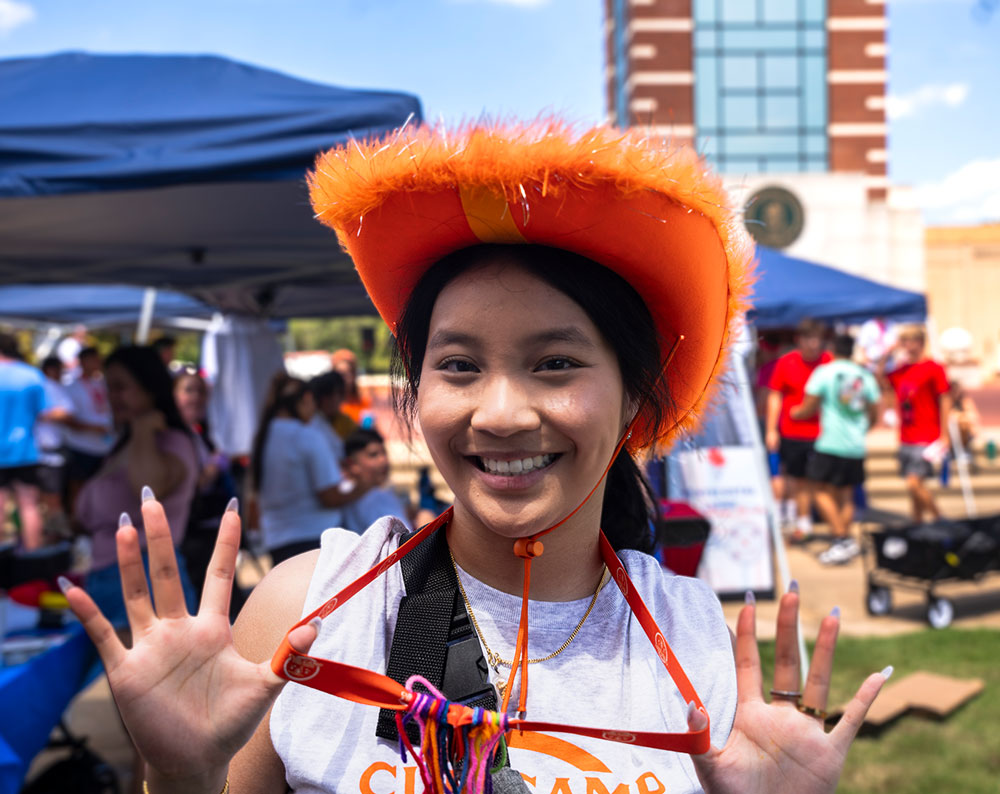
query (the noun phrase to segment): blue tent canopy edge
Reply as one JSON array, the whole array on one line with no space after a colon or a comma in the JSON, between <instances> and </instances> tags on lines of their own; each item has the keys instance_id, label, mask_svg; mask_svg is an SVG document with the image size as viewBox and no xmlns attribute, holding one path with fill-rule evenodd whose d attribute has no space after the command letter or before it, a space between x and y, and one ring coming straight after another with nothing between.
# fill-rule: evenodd
<instances>
[{"instance_id":1,"label":"blue tent canopy edge","mask_svg":"<svg viewBox=\"0 0 1000 794\"><path fill-rule=\"evenodd\" d=\"M830 267L795 258L766 247L758 247L758 280L754 288L753 307L748 313L748 320L759 328L793 327L806 317L828 322L859 323L875 316L903 322L919 322L927 318L927 302L923 294L886 285Z\"/></svg>"},{"instance_id":2,"label":"blue tent canopy edge","mask_svg":"<svg viewBox=\"0 0 1000 794\"><path fill-rule=\"evenodd\" d=\"M420 120L420 100L408 93L350 89L310 82L266 69L212 55L107 55L67 52L49 56L0 60L0 147L5 161L0 168L0 197L55 195L211 182L300 179L317 152L353 137L362 138L394 128L409 116Z\"/></svg>"}]
</instances>

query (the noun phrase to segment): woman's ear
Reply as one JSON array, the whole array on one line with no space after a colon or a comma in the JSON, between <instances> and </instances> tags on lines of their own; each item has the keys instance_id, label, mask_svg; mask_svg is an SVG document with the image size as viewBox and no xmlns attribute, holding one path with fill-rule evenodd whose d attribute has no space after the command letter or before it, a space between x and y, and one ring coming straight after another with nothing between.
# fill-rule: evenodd
<instances>
[{"instance_id":1,"label":"woman's ear","mask_svg":"<svg viewBox=\"0 0 1000 794\"><path fill-rule=\"evenodd\" d=\"M623 413L624 420L623 422L622 433L626 432L634 420L639 410L640 402L636 399L626 397Z\"/></svg>"}]
</instances>

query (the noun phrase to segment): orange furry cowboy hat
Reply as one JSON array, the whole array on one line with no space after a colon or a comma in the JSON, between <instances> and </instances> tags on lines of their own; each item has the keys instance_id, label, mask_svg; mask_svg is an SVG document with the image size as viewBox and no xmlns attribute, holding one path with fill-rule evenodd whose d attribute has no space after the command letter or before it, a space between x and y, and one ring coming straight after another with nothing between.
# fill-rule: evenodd
<instances>
[{"instance_id":1,"label":"orange furry cowboy hat","mask_svg":"<svg viewBox=\"0 0 1000 794\"><path fill-rule=\"evenodd\" d=\"M660 334L664 358L675 348L667 376L677 413L658 439L638 437L636 447L670 439L694 422L708 395L710 383L723 362L733 318L743 309L748 295L753 247L722 186L690 148L669 148L640 134L601 126L579 134L557 120L526 126L472 124L455 133L424 127L404 128L381 140L346 144L321 155L309 178L312 203L318 219L334 229L353 261L377 310L393 332L414 286L432 264L453 251L481 243L536 244L569 250L606 266L628 281L646 302Z\"/></svg>"}]
</instances>

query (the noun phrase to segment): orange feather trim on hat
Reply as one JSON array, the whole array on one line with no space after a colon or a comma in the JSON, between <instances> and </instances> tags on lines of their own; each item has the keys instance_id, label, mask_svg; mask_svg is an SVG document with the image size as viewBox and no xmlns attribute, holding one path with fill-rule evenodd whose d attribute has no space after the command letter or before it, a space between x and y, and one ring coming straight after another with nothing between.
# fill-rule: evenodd
<instances>
[{"instance_id":1,"label":"orange feather trim on hat","mask_svg":"<svg viewBox=\"0 0 1000 794\"><path fill-rule=\"evenodd\" d=\"M693 427L708 398L711 384L723 365L733 322L748 306L754 248L721 183L690 148L673 147L637 132L599 127L580 133L556 119L524 126L472 124L456 132L422 127L401 129L382 140L347 144L321 155L308 181L316 217L334 229L352 259L379 313L393 331L414 286L432 264L453 251L480 243L537 244L570 250L606 266L628 281L645 301L659 330L664 362L672 350L676 351L665 376L678 413L656 439L639 424L630 447L671 441L680 432Z\"/></svg>"}]
</instances>

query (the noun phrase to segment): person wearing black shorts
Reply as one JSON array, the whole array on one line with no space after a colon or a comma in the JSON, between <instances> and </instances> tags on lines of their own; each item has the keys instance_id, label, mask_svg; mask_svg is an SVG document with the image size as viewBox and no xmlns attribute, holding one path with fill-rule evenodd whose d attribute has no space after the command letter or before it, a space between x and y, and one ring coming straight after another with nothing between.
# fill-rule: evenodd
<instances>
[{"instance_id":1,"label":"person wearing black shorts","mask_svg":"<svg viewBox=\"0 0 1000 794\"><path fill-rule=\"evenodd\" d=\"M812 485L806 477L806 468L820 430L819 419L813 416L800 420L794 418L791 411L802 402L807 381L815 369L830 360L830 354L824 350L825 328L813 320L804 320L798 327L796 335L796 349L782 356L777 360L768 383L768 392L765 443L769 452L778 452L781 471L785 481L787 503L783 506L785 522L794 527L793 539L803 540L812 532Z\"/></svg>"},{"instance_id":2,"label":"person wearing black shorts","mask_svg":"<svg viewBox=\"0 0 1000 794\"><path fill-rule=\"evenodd\" d=\"M845 563L860 553L860 546L850 533L854 507L854 489L864 483L865 436L874 418L880 396L876 380L870 372L852 361L853 339L847 335L839 335L834 340L834 361L816 369L807 383L803 403L792 410L792 417L801 418L820 414L821 432L806 468L806 477L814 483L816 504L834 534L834 542L818 558L825 564Z\"/></svg>"}]
</instances>

